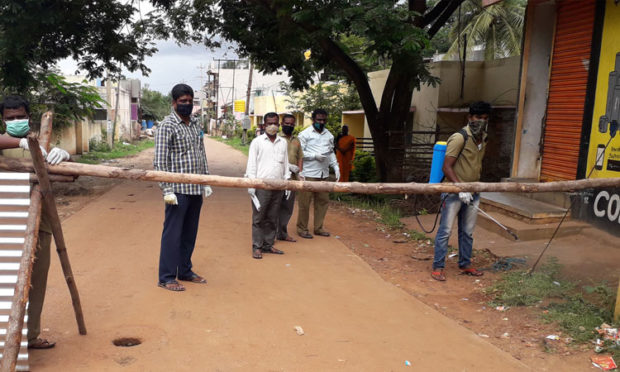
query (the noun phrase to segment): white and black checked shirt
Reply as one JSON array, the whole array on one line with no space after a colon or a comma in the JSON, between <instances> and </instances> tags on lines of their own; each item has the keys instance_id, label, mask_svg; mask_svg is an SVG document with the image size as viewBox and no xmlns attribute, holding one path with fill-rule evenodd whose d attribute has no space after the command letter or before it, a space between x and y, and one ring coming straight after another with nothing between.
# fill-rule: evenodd
<instances>
[{"instance_id":1,"label":"white and black checked shirt","mask_svg":"<svg viewBox=\"0 0 620 372\"><path fill-rule=\"evenodd\" d=\"M166 116L157 129L155 139L155 149L154 166L155 170L178 173L208 174L207 160L200 126L195 118L191 119L189 125L185 124L176 113L173 108L170 115ZM184 184L178 183L160 182L159 185L162 190L164 195L174 193L193 195L201 195L204 186L195 184Z\"/></svg>"}]
</instances>

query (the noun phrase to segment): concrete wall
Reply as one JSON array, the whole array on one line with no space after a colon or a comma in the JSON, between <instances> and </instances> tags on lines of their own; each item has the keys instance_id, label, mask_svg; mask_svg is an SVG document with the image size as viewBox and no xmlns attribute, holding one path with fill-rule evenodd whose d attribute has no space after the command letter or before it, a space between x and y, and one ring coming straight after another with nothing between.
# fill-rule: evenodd
<instances>
[{"instance_id":1,"label":"concrete wall","mask_svg":"<svg viewBox=\"0 0 620 372\"><path fill-rule=\"evenodd\" d=\"M357 138L364 137L364 131L365 117L363 113L342 113L342 125L347 125L349 128L349 134Z\"/></svg>"},{"instance_id":2,"label":"concrete wall","mask_svg":"<svg viewBox=\"0 0 620 372\"><path fill-rule=\"evenodd\" d=\"M512 171L512 177L538 179L540 170L540 145L542 134L543 121L545 116L548 92L549 72L549 62L551 57L556 11L554 2L545 2L535 6L533 11L531 35L525 34L530 42L529 51L524 51L524 55L529 53L527 71L521 72L527 75L525 86L520 88L525 90L525 98L523 103L522 126L520 133L520 137L518 153L518 163Z\"/></svg>"}]
</instances>

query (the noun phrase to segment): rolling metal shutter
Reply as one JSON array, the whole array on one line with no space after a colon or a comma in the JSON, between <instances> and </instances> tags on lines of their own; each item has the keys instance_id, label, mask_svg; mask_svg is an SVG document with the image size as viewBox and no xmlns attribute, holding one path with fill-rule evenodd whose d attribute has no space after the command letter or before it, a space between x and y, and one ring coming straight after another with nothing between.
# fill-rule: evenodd
<instances>
[{"instance_id":1,"label":"rolling metal shutter","mask_svg":"<svg viewBox=\"0 0 620 372\"><path fill-rule=\"evenodd\" d=\"M552 61L542 155L542 160L540 177L541 181L572 180L576 178L587 84L595 13L595 0L578 1L566 0L558 3L556 29Z\"/></svg>"}]
</instances>

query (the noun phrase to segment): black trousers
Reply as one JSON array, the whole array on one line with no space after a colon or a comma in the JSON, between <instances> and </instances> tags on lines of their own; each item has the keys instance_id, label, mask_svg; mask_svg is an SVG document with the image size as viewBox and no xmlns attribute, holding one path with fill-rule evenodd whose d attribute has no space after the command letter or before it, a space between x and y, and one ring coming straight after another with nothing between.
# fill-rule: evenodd
<instances>
[{"instance_id":1,"label":"black trousers","mask_svg":"<svg viewBox=\"0 0 620 372\"><path fill-rule=\"evenodd\" d=\"M195 195L177 194L178 205L165 204L165 219L162 234L159 267L159 282L166 283L179 278L189 278L192 274L191 270L192 266L191 258L195 245L199 222L200 212L203 200L201 195Z\"/></svg>"}]
</instances>

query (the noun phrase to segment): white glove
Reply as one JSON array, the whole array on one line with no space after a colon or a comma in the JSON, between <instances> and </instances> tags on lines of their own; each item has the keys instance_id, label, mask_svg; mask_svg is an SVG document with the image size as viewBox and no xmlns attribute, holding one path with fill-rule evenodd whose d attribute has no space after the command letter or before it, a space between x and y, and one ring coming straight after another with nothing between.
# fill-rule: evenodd
<instances>
[{"instance_id":1,"label":"white glove","mask_svg":"<svg viewBox=\"0 0 620 372\"><path fill-rule=\"evenodd\" d=\"M459 192L459 198L463 204L468 204L473 200L473 196L472 193L468 192Z\"/></svg>"},{"instance_id":2,"label":"white glove","mask_svg":"<svg viewBox=\"0 0 620 372\"><path fill-rule=\"evenodd\" d=\"M211 187L207 185L203 187L203 194L204 198L208 198L213 192Z\"/></svg>"},{"instance_id":3,"label":"white glove","mask_svg":"<svg viewBox=\"0 0 620 372\"><path fill-rule=\"evenodd\" d=\"M256 192L255 188L248 188L248 193L251 197L255 197L256 196Z\"/></svg>"},{"instance_id":4,"label":"white glove","mask_svg":"<svg viewBox=\"0 0 620 372\"><path fill-rule=\"evenodd\" d=\"M339 167L338 167L334 168L334 169L336 180L336 182L339 182L340 176L340 172Z\"/></svg>"},{"instance_id":5,"label":"white glove","mask_svg":"<svg viewBox=\"0 0 620 372\"><path fill-rule=\"evenodd\" d=\"M46 159L49 164L54 165L58 164L62 162L70 159L70 154L66 151L60 148L56 147L55 147L48 154Z\"/></svg>"},{"instance_id":6,"label":"white glove","mask_svg":"<svg viewBox=\"0 0 620 372\"><path fill-rule=\"evenodd\" d=\"M19 147L25 150L29 150L28 142L27 138L23 138L20 140ZM44 158L47 156L47 152L41 145L40 147L41 151Z\"/></svg>"},{"instance_id":7,"label":"white glove","mask_svg":"<svg viewBox=\"0 0 620 372\"><path fill-rule=\"evenodd\" d=\"M299 173L299 167L296 165L289 163L289 169L292 173L296 174Z\"/></svg>"},{"instance_id":8,"label":"white glove","mask_svg":"<svg viewBox=\"0 0 620 372\"><path fill-rule=\"evenodd\" d=\"M289 199L291 195L291 190L285 190L285 194L286 200L290 200Z\"/></svg>"},{"instance_id":9,"label":"white glove","mask_svg":"<svg viewBox=\"0 0 620 372\"><path fill-rule=\"evenodd\" d=\"M324 161L327 157L325 155L321 154L318 154L318 153L314 155L314 159L318 161Z\"/></svg>"},{"instance_id":10,"label":"white glove","mask_svg":"<svg viewBox=\"0 0 620 372\"><path fill-rule=\"evenodd\" d=\"M164 195L164 200L165 204L176 205L178 205L178 201L176 195L173 193L169 194Z\"/></svg>"}]
</instances>

